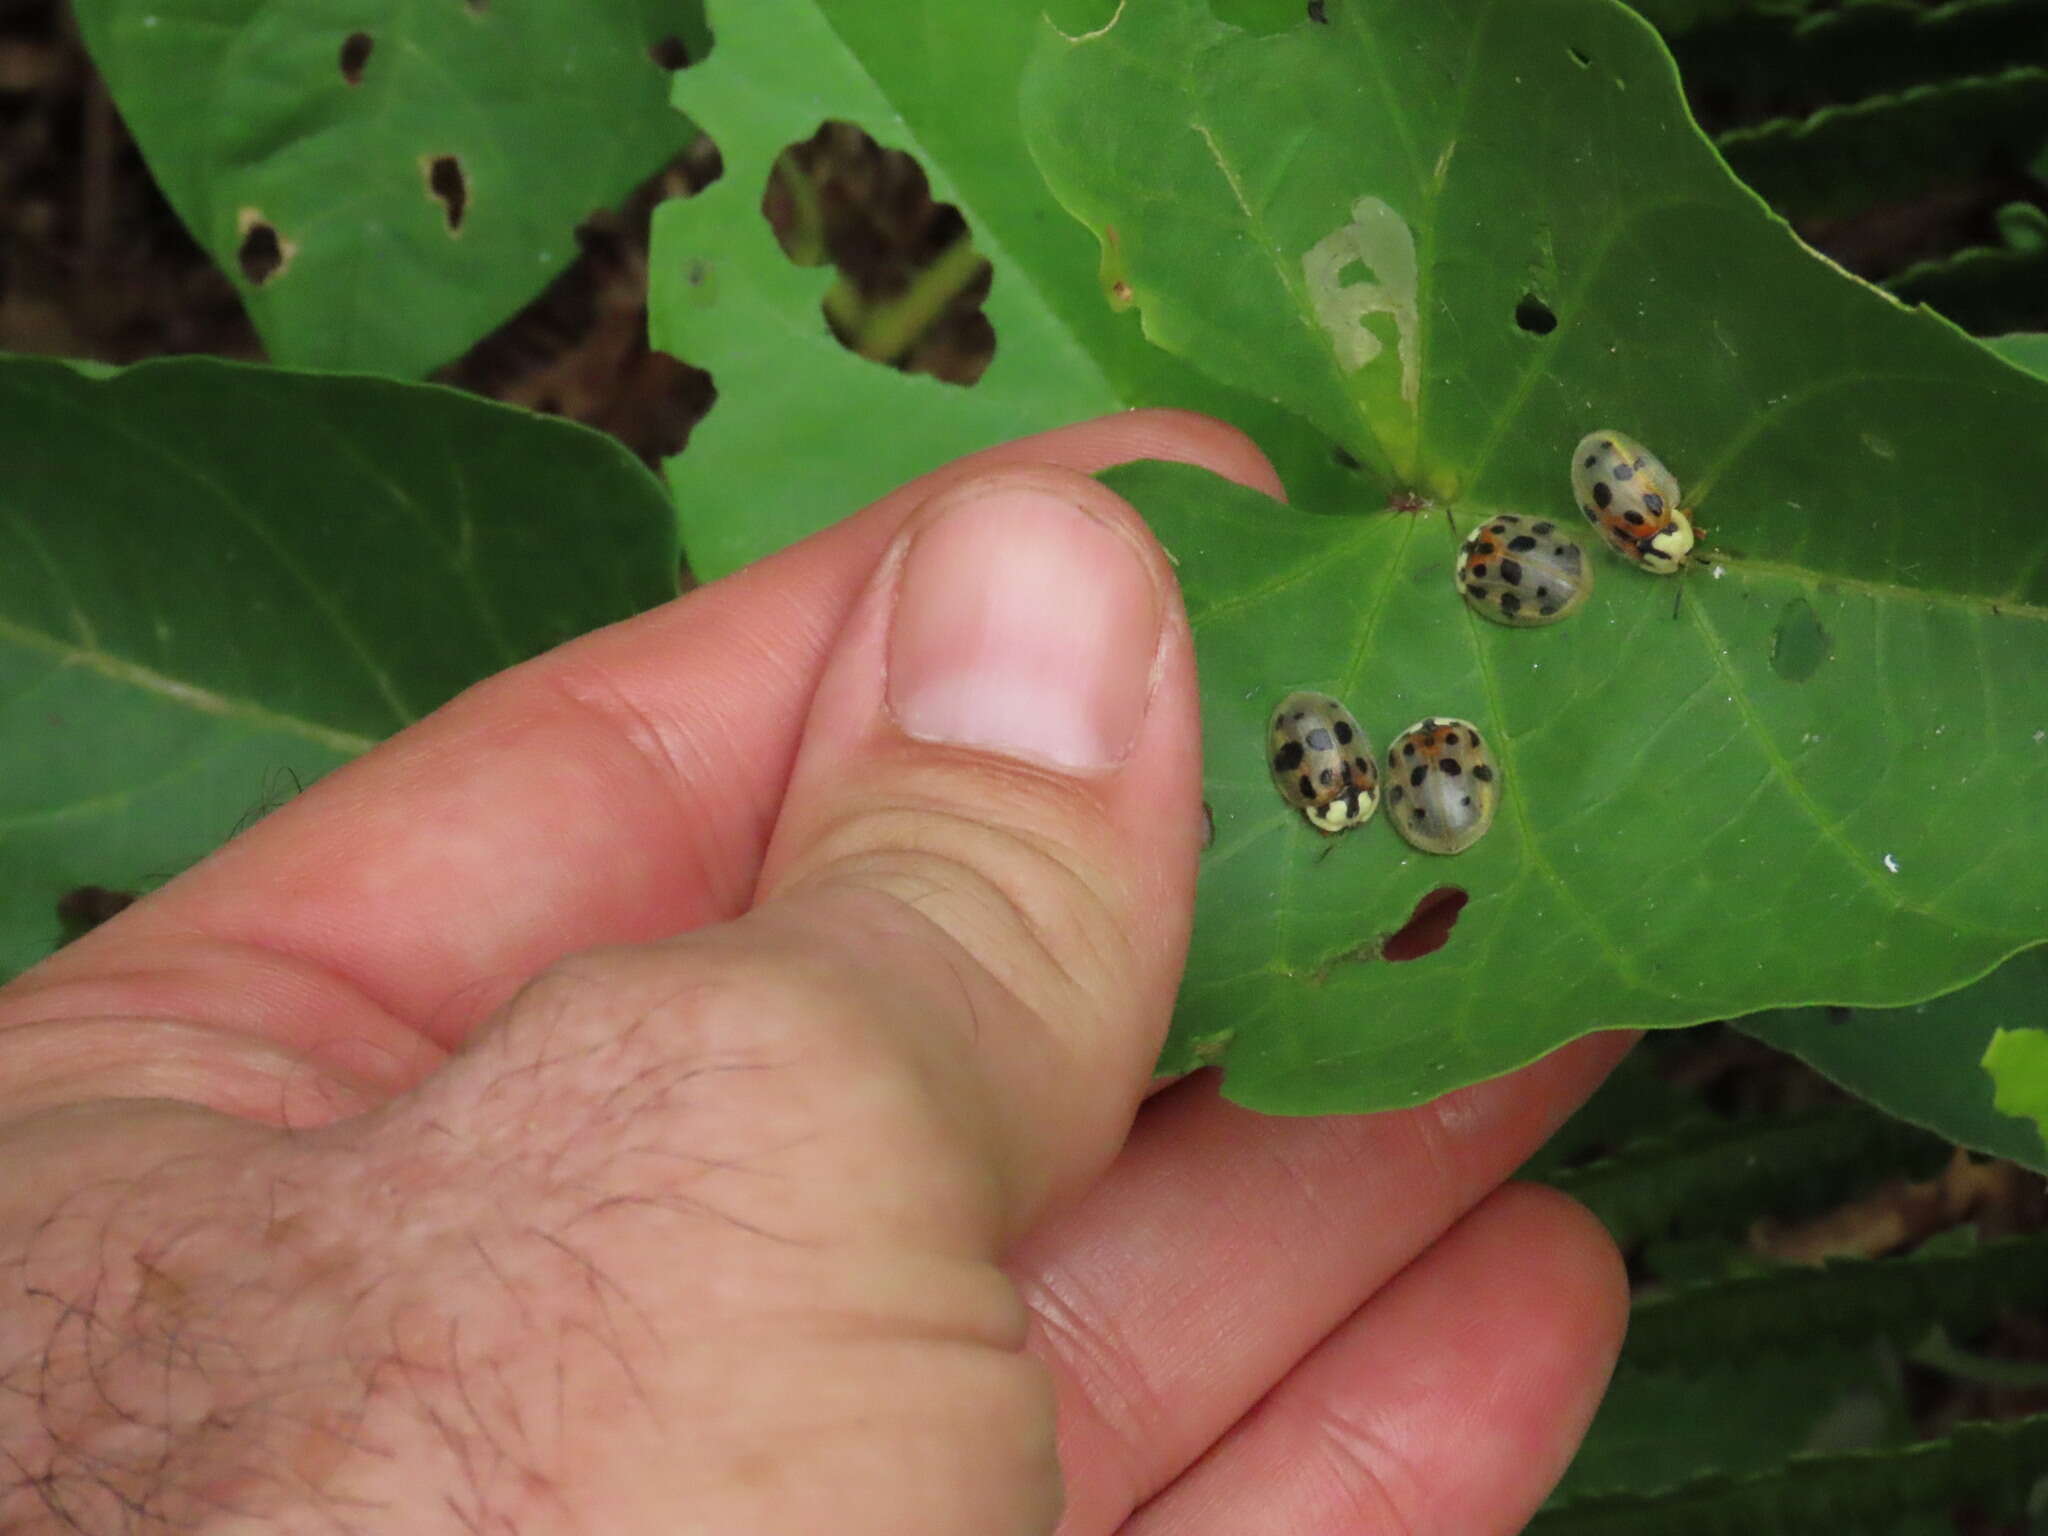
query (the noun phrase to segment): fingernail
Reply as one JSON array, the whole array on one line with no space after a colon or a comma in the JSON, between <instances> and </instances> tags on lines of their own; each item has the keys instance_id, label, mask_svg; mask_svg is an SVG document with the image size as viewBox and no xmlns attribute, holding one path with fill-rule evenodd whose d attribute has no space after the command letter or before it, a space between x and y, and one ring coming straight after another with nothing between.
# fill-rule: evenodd
<instances>
[{"instance_id":1,"label":"fingernail","mask_svg":"<svg viewBox=\"0 0 2048 1536\"><path fill-rule=\"evenodd\" d=\"M891 632L887 700L898 725L913 738L979 748L1073 770L1103 769L1121 761L1131 749L1149 699L1162 619L1161 595L1136 546L1120 532L1056 495L1026 485L975 486L915 536L901 573Z\"/></svg>"}]
</instances>

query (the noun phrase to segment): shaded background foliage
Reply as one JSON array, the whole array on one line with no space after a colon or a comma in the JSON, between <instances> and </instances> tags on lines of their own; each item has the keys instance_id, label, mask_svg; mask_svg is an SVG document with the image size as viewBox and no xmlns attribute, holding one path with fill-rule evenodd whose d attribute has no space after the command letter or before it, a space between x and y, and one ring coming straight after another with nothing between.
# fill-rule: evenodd
<instances>
[{"instance_id":1,"label":"shaded background foliage","mask_svg":"<svg viewBox=\"0 0 2048 1536\"><path fill-rule=\"evenodd\" d=\"M1528 1170L1587 1200L1629 1252L1638 1290L1637 1320L1612 1395L1540 1530L2038 1530L2048 1454L2048 1300L2039 1138L1990 1108L1988 1083L1949 1071L1961 1040L2048 1018L2048 981L2037 949L1975 986L1909 1010L1802 1010L1651 1039ZM1639 0L1675 55L1693 112L1735 169L1835 261L1983 335L2048 328L2048 1ZM772 256L754 326L812 320L801 344L829 394L888 365L950 384L966 402L1005 398L991 361L1027 351L1022 324L987 319L1024 262L1087 240L1076 225L979 225L972 165L1005 149L921 129L963 191L943 196L886 101L837 125L807 122L768 174L727 191L756 223L754 252ZM0 19L0 349L124 362L171 353L263 356L237 295L251 286L238 239L225 276L180 226L59 6L10 0ZM647 345L647 217L661 199L718 184L719 149L671 124L642 128L645 160L581 180L551 160L560 261L499 283L433 356L367 360L606 428L649 465L677 454L722 387L743 403L789 356L744 368L757 335L739 324L727 356ZM1255 430L1300 493L1342 485L1353 468L1257 404L1203 382L1141 344L1133 316L1093 308L1060 296L1045 334L1082 338L1087 362L1050 397L1056 410L1160 396L1208 406ZM238 737L207 803L181 804L182 842L137 853L162 875L311 774L258 735ZM5 899L46 942L101 915L137 882L97 887L89 864L17 873ZM736 563L763 535L693 518L690 465L775 451L775 430L672 460L692 554L712 573ZM1263 32L1301 24L1295 0L1215 0L1214 13ZM643 576L635 592L512 641L513 652L661 596ZM738 274L656 260L677 301L729 290ZM694 58L709 40L647 12L647 49L686 34ZM624 461L577 446L579 474L623 477ZM981 22L992 38L1036 16L997 5ZM643 516L643 564L671 558ZM643 488L619 477L616 500L648 509ZM478 669L506 660L503 640L478 646ZM308 54L339 74L347 60L325 46ZM645 63L680 70L689 60L658 50ZM832 268L825 295L803 275ZM11 748L37 731L17 720Z\"/></svg>"}]
</instances>

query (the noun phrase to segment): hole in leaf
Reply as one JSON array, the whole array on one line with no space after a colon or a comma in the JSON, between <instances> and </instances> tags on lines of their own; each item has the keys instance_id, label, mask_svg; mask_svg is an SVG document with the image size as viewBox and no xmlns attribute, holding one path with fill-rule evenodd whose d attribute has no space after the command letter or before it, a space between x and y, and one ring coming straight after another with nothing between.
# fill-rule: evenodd
<instances>
[{"instance_id":1,"label":"hole in leaf","mask_svg":"<svg viewBox=\"0 0 2048 1536\"><path fill-rule=\"evenodd\" d=\"M647 321L648 229L653 210L671 198L689 196L718 178L720 161L709 139L701 137L627 196L618 209L593 215L575 228L576 259L511 319L433 377L437 380L534 410L543 406L620 438L657 472L663 459L681 451L716 396L709 375L649 346ZM709 304L720 278L713 262L684 259L688 279Z\"/></svg>"},{"instance_id":2,"label":"hole in leaf","mask_svg":"<svg viewBox=\"0 0 2048 1536\"><path fill-rule=\"evenodd\" d=\"M1514 313L1515 322L1523 332L1540 336L1550 334L1557 326L1557 317L1547 304L1534 294L1525 294L1517 304Z\"/></svg>"},{"instance_id":3,"label":"hole in leaf","mask_svg":"<svg viewBox=\"0 0 2048 1536\"><path fill-rule=\"evenodd\" d=\"M468 195L466 179L457 157L450 155L433 157L424 165L429 193L443 205L445 221L451 235L459 233L465 218Z\"/></svg>"},{"instance_id":4,"label":"hole in leaf","mask_svg":"<svg viewBox=\"0 0 2048 1536\"><path fill-rule=\"evenodd\" d=\"M1307 16L1311 21L1320 25L1328 25L1327 0L1308 0L1307 9Z\"/></svg>"},{"instance_id":5,"label":"hole in leaf","mask_svg":"<svg viewBox=\"0 0 2048 1536\"><path fill-rule=\"evenodd\" d=\"M364 69L371 55L374 44L370 34L358 31L350 35L342 45L339 58L339 69L346 83L351 86L359 85L362 81Z\"/></svg>"},{"instance_id":6,"label":"hole in leaf","mask_svg":"<svg viewBox=\"0 0 2048 1536\"><path fill-rule=\"evenodd\" d=\"M1216 829L1213 808L1210 802L1204 800L1201 807L1202 819L1202 836L1200 845L1201 851L1206 851L1214 845Z\"/></svg>"},{"instance_id":7,"label":"hole in leaf","mask_svg":"<svg viewBox=\"0 0 2048 1536\"><path fill-rule=\"evenodd\" d=\"M692 62L686 45L680 36L671 34L650 45L649 56L658 68L672 72L685 68Z\"/></svg>"},{"instance_id":8,"label":"hole in leaf","mask_svg":"<svg viewBox=\"0 0 2048 1536\"><path fill-rule=\"evenodd\" d=\"M489 9L489 0L464 0L466 9L473 15L481 15Z\"/></svg>"},{"instance_id":9,"label":"hole in leaf","mask_svg":"<svg viewBox=\"0 0 2048 1536\"><path fill-rule=\"evenodd\" d=\"M840 274L821 304L828 326L847 350L907 372L922 372L949 383L971 385L983 374L995 351L996 333L981 309L993 277L991 264L975 250L965 219L956 206L933 200L927 178L915 159L902 151L885 149L855 124L827 120L809 140L786 147L771 170L760 205L787 257L798 266L833 265Z\"/></svg>"},{"instance_id":10,"label":"hole in leaf","mask_svg":"<svg viewBox=\"0 0 2048 1536\"><path fill-rule=\"evenodd\" d=\"M1419 900L1407 922L1381 945L1381 956L1392 963L1418 959L1440 950L1445 944L1460 913L1469 900L1468 893L1458 887L1442 887L1428 893Z\"/></svg>"},{"instance_id":11,"label":"hole in leaf","mask_svg":"<svg viewBox=\"0 0 2048 1536\"><path fill-rule=\"evenodd\" d=\"M238 267L246 280L254 286L263 286L285 267L289 258L275 228L252 210L244 210L241 219L243 234L237 252Z\"/></svg>"},{"instance_id":12,"label":"hole in leaf","mask_svg":"<svg viewBox=\"0 0 2048 1536\"><path fill-rule=\"evenodd\" d=\"M1589 67L1592 62L1590 56L1576 46L1568 48L1568 52L1573 61L1582 68Z\"/></svg>"},{"instance_id":13,"label":"hole in leaf","mask_svg":"<svg viewBox=\"0 0 2048 1536\"><path fill-rule=\"evenodd\" d=\"M1331 451L1332 461L1339 467L1347 471L1356 472L1362 468L1361 462L1342 445L1333 445Z\"/></svg>"},{"instance_id":14,"label":"hole in leaf","mask_svg":"<svg viewBox=\"0 0 2048 1536\"><path fill-rule=\"evenodd\" d=\"M135 893L94 885L84 885L66 892L56 901L56 914L64 942L68 942L106 921L133 903L137 898Z\"/></svg>"}]
</instances>

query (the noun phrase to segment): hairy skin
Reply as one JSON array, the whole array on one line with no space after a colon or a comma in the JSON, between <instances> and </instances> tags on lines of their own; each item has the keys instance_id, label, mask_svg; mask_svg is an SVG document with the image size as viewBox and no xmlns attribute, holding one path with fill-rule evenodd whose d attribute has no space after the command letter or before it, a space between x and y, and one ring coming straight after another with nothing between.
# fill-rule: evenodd
<instances>
[{"instance_id":1,"label":"hairy skin","mask_svg":"<svg viewBox=\"0 0 2048 1536\"><path fill-rule=\"evenodd\" d=\"M239 1519L337 1531L598 1529L576 1518L590 1487L630 1488L614 1464L633 1455L702 1460L706 1514L735 1467L766 1481L785 1475L795 1427L774 1384L842 1365L856 1392L809 1389L801 1444L877 1455L923 1412L933 1433L977 1397L989 1406L988 1454L1003 1461L1019 1428L1049 1416L1044 1372L1021 1351L1026 1315L1007 1279L952 1234L998 1232L1003 1217L976 1167L972 1115L900 1081L886 1040L863 1038L870 997L903 998L885 966L847 975L794 956L776 981L721 971L720 943L701 943L688 987L633 955L568 962L524 991L497 1026L421 1091L386 1109L310 1132L278 1132L167 1103L49 1112L16 1129L0 1156L17 1168L133 1148L139 1172L106 1171L39 1212L23 1190L7 1204L8 1274L29 1304L0 1313L0 1435L8 1467L0 1530L234 1530ZM879 1164L930 1170L863 1213L825 1211L814 1197L821 1148L866 1145ZM448 1489L442 1520L400 1520L417 1488ZM610 1015L623 969L646 1005L620 1023ZM948 1515L1000 1530L1026 1511L956 1509ZM929 1239L878 1258L866 1248L890 1229ZM680 1312L719 1323L683 1340L661 1321ZM877 1415L868 1394L886 1382L891 1408Z\"/></svg>"},{"instance_id":2,"label":"hairy skin","mask_svg":"<svg viewBox=\"0 0 2048 1536\"><path fill-rule=\"evenodd\" d=\"M0 1533L475 1533L1194 1536L1323 1530L1514 1532L1549 1489L1597 1402L1625 1317L1625 1283L1605 1234L1568 1201L1501 1182L1601 1077L1620 1045L1587 1040L1513 1076L1398 1115L1281 1122L1244 1114L1198 1079L1146 1096L1184 952L1201 832L1193 653L1165 559L1130 511L1086 473L1134 457L1184 458L1276 491L1249 444L1199 417L1132 412L954 464L769 562L495 678L278 809L212 857L0 991ZM956 505L1030 519L1055 501L1095 563L1138 560L1129 609L1160 635L1135 741L1121 764L1075 772L899 729L882 692L906 549Z\"/></svg>"}]
</instances>

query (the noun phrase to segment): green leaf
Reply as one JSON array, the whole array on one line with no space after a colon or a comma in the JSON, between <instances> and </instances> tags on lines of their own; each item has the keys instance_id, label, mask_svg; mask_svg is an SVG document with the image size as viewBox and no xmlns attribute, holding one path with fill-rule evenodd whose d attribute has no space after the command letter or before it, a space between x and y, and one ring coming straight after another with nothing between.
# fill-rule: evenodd
<instances>
[{"instance_id":1,"label":"green leaf","mask_svg":"<svg viewBox=\"0 0 2048 1536\"><path fill-rule=\"evenodd\" d=\"M30 965L58 938L57 902L77 886L132 890L157 884L225 839L239 823L490 674L674 594L674 522L659 484L618 445L594 433L438 388L185 360L145 364L101 381L54 362L0 358L0 701L0 973Z\"/></svg>"},{"instance_id":2,"label":"green leaf","mask_svg":"<svg viewBox=\"0 0 2048 1536\"><path fill-rule=\"evenodd\" d=\"M1999 223L2006 245L1973 247L1906 267L1884 280L1884 287L1903 301L1930 305L1958 324L1977 333L1998 332L2035 321L2040 313L2040 297L2048 282L2048 215L2024 202L1999 210Z\"/></svg>"},{"instance_id":3,"label":"green leaf","mask_svg":"<svg viewBox=\"0 0 2048 1536\"><path fill-rule=\"evenodd\" d=\"M1733 170L1781 211L1797 219L1845 215L1876 201L1911 199L1941 181L1992 173L2004 164L2022 161L2040 147L2048 113L2048 67L2022 66L1989 76L1941 81L1822 110L1807 118L1779 120L1723 134L1717 142Z\"/></svg>"},{"instance_id":4,"label":"green leaf","mask_svg":"<svg viewBox=\"0 0 2048 1536\"><path fill-rule=\"evenodd\" d=\"M1981 1063L2001 1029L2048 1022L2048 948L2036 947L2008 961L1990 976L1965 989L1905 1009L1813 1009L1781 1011L1736 1020L1741 1030L1796 1056L1853 1093L1897 1117L1932 1130L1953 1142L2048 1173L2048 1145L2034 1126L1994 1100L1994 1084Z\"/></svg>"},{"instance_id":5,"label":"green leaf","mask_svg":"<svg viewBox=\"0 0 2048 1536\"><path fill-rule=\"evenodd\" d=\"M656 210L650 308L654 344L711 371L719 399L683 454L668 462L692 571L709 580L831 523L911 478L961 455L1043 429L1133 405L1179 405L1223 416L1253 432L1293 486L1338 483L1326 444L1274 409L1145 346L1134 317L1106 305L1094 245L1051 199L1026 152L1013 109L1018 80L1042 23L1040 0L987 0L972 7L931 0L879 6L868 0L818 0L779 6L713 3L718 50L676 79L675 102L718 141L723 178L695 197ZM923 167L935 199L960 209L976 250L994 265L984 311L996 333L994 360L971 388L904 373L853 354L835 340L821 313L832 269L795 267L783 254L760 208L778 156L829 120L849 121Z\"/></svg>"},{"instance_id":6,"label":"green leaf","mask_svg":"<svg viewBox=\"0 0 2048 1536\"><path fill-rule=\"evenodd\" d=\"M1712 1477L1658 1496L1591 1499L1543 1511L1524 1529L1533 1536L1630 1536L1652 1530L1662 1536L1806 1536L1823 1531L1883 1532L1901 1528L1898 1522L1915 1511L1939 1511L1967 1502L1988 1519L2019 1516L2048 1456L2048 1414L2010 1421L1962 1424L1943 1439L1892 1449L1797 1457L1775 1471L1748 1477Z\"/></svg>"},{"instance_id":7,"label":"green leaf","mask_svg":"<svg viewBox=\"0 0 2048 1536\"><path fill-rule=\"evenodd\" d=\"M1725 1123L1717 1121L1679 1125L1664 1136L1633 1141L1598 1161L1544 1175L1544 1180L1588 1207L1625 1251L1660 1236L1742 1232L1762 1214L1788 1219L1816 1213L1890 1173L1924 1175L1939 1168L1949 1149L1923 1132L1858 1105L1845 1105L1807 1116Z\"/></svg>"},{"instance_id":8,"label":"green leaf","mask_svg":"<svg viewBox=\"0 0 2048 1536\"><path fill-rule=\"evenodd\" d=\"M1666 26L1689 95L1746 115L1767 103L1799 102L1806 108L1906 90L1942 78L1991 74L2023 63L2048 63L2048 0L1951 0L1930 7L1915 0L1859 0L1833 8L1748 6L1706 24L1684 29L1682 38Z\"/></svg>"},{"instance_id":9,"label":"green leaf","mask_svg":"<svg viewBox=\"0 0 2048 1536\"><path fill-rule=\"evenodd\" d=\"M683 146L695 131L667 106L671 38L693 58L707 45L698 0L624 0L574 7L439 0L300 0L283 7L256 0L79 0L76 10L86 42L157 181L184 221L236 285L274 361L417 376L455 356L532 296L575 255L574 228L594 210L612 205ZM281 265L262 276L266 226ZM450 227L459 183L460 227Z\"/></svg>"},{"instance_id":10,"label":"green leaf","mask_svg":"<svg viewBox=\"0 0 2048 1536\"><path fill-rule=\"evenodd\" d=\"M1293 511L1173 465L1141 465L1107 478L1144 510L1179 564L1203 672L1208 793L1216 825L1169 1068L1223 1060L1231 1096L1261 1109L1321 1113L1411 1102L1518 1064L1595 1027L1681 1024L1797 1003L1899 1004L1953 989L2048 934L2048 860L2031 806L2048 793L2048 526L2012 487L2048 479L2048 392L1933 316L1907 311L1808 252L1730 176L1687 120L1667 56L1638 17L1596 0L1464 0L1425 7L1361 0L1267 38L1215 24L1198 0L1157 0L1083 40L1049 38L1023 104L1035 151L1060 197L1099 234L1114 226L1122 269L1155 341L1301 413L1368 467L1347 502L1300 495ZM1558 627L1507 631L1466 612L1450 582L1458 535L1498 509L1571 518L1566 457L1581 433L1605 425L1642 437L1672 466L1708 532L1687 576L1661 582L1600 553L1592 604ZM1490 729L1505 784L1502 815L1486 840L1453 860L1412 853L1380 822L1327 841L1280 803L1263 762L1267 710L1295 686L1343 697L1381 745L1418 716L1453 714ZM1403 964L1379 956L1427 894L1446 886L1470 896L1442 950Z\"/></svg>"},{"instance_id":11,"label":"green leaf","mask_svg":"<svg viewBox=\"0 0 2048 1536\"><path fill-rule=\"evenodd\" d=\"M1566 1506L1599 1495L1655 1493L1710 1475L1737 1476L1775 1471L1793 1454L1816 1449L1814 1442L1846 1421L1860 1428L1883 1427L1884 1380L1871 1350L1828 1345L1706 1362L1689 1369L1648 1370L1632 1362L1626 1345L1620 1363L1581 1446L1553 1495L1552 1506ZM1650 1521L1644 1531L1662 1529Z\"/></svg>"},{"instance_id":12,"label":"green leaf","mask_svg":"<svg viewBox=\"0 0 2048 1536\"><path fill-rule=\"evenodd\" d=\"M1836 1260L1820 1267L1787 1267L1666 1290L1639 1302L1632 1312L1626 1353L1633 1365L1646 1369L1705 1366L1717 1361L1770 1358L1823 1343L1885 1340L1904 1348L1939 1322L1954 1336L1966 1337L1987 1327L2004 1310L2039 1316L2048 1306L2048 1236L2037 1234L1955 1252L1936 1252L1873 1260Z\"/></svg>"},{"instance_id":13,"label":"green leaf","mask_svg":"<svg viewBox=\"0 0 2048 1536\"><path fill-rule=\"evenodd\" d=\"M1981 1063L1995 1085L1994 1107L2002 1114L2031 1120L2042 1146L2048 1147L2048 1030L2033 1028L1995 1031ZM2031 1166L2042 1170L2048 1162L2038 1151Z\"/></svg>"},{"instance_id":14,"label":"green leaf","mask_svg":"<svg viewBox=\"0 0 2048 1536\"><path fill-rule=\"evenodd\" d=\"M2048 382L2048 333L2014 333L1990 339L1984 344L2000 357L2040 379Z\"/></svg>"}]
</instances>

